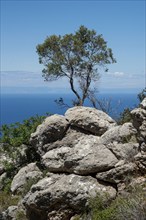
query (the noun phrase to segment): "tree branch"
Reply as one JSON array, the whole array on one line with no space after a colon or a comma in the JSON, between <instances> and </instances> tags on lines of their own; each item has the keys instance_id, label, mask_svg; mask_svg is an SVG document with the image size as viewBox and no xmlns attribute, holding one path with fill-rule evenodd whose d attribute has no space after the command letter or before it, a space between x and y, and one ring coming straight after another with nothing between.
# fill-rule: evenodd
<instances>
[{"instance_id":1,"label":"tree branch","mask_svg":"<svg viewBox=\"0 0 146 220\"><path fill-rule=\"evenodd\" d=\"M74 82L73 78L74 70L72 66L71 68L71 72L70 79L70 83L71 89L78 99L79 101L80 102L76 105L82 105L81 101L81 97L80 96L77 92L74 87Z\"/></svg>"}]
</instances>

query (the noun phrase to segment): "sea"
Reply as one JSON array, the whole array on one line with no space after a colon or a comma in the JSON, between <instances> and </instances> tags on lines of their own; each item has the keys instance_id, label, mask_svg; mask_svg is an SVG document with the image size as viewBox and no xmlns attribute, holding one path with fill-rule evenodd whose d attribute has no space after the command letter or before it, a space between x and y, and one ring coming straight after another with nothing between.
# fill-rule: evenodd
<instances>
[{"instance_id":1,"label":"sea","mask_svg":"<svg viewBox=\"0 0 146 220\"><path fill-rule=\"evenodd\" d=\"M68 106L72 107L72 101L71 101L74 97L70 94L1 94L0 99L0 125L6 124L10 124L18 122L22 123L23 121L24 120L36 115L46 115L46 113L53 114L59 114L64 115L67 109L67 107L63 107L56 104L55 100L60 98L61 97L63 98L65 103L69 105ZM108 93L104 93L102 94L97 94L98 99L104 102L105 103L110 101L110 108L109 115L115 119L119 117L121 112L126 108L131 108L131 109L135 108L138 104L139 102L137 98L137 94L122 94L114 93L112 94ZM87 101L86 100L85 105L91 107L91 104Z\"/></svg>"}]
</instances>

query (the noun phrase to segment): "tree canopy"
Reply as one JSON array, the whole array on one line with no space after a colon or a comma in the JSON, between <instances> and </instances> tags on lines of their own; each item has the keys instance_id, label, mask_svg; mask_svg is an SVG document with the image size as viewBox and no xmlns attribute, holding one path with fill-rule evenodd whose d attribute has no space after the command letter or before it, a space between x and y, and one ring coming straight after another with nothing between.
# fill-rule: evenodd
<instances>
[{"instance_id":1,"label":"tree canopy","mask_svg":"<svg viewBox=\"0 0 146 220\"><path fill-rule=\"evenodd\" d=\"M102 35L97 35L95 30L90 30L84 26L80 26L80 28L73 34L67 34L63 36L52 35L46 38L45 41L37 46L37 52L39 56L39 62L44 65L43 73L43 77L48 81L52 80L56 80L62 77L68 78L72 92L75 94L76 98L74 105L83 105L86 98L93 100L94 91L91 87L91 83L99 80L99 74L101 68L108 72L107 65L116 62L115 58L113 56L112 49L107 47L107 43L104 39Z\"/></svg>"}]
</instances>

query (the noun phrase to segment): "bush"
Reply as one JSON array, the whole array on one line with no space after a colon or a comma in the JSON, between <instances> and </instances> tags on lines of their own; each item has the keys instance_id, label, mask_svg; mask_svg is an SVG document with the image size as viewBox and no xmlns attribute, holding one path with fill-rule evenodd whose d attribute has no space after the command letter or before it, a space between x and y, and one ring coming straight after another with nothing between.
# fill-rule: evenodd
<instances>
[{"instance_id":1,"label":"bush","mask_svg":"<svg viewBox=\"0 0 146 220\"><path fill-rule=\"evenodd\" d=\"M111 202L108 198L106 194L103 196L97 195L96 198L92 198L89 203L89 210L87 210L85 214L80 217L80 219L85 220L87 220L89 215L91 220L146 220L146 191L145 193L142 187L137 187L135 188L132 188L127 192L126 196L118 195L115 200Z\"/></svg>"},{"instance_id":2,"label":"bush","mask_svg":"<svg viewBox=\"0 0 146 220\"><path fill-rule=\"evenodd\" d=\"M146 86L142 91L142 92L138 94L138 98L141 103L145 97L146 99Z\"/></svg>"},{"instance_id":3,"label":"bush","mask_svg":"<svg viewBox=\"0 0 146 220\"><path fill-rule=\"evenodd\" d=\"M8 161L4 161L5 171L6 169L7 177L9 178L13 177L20 168L25 165L34 161L38 161L41 159L40 158L36 151L30 146L26 146L25 153L23 153L24 148L24 144L28 145L31 133L33 133L36 129L38 125L42 123L46 116L39 116L37 115L35 116L23 121L23 123L17 123L9 125L2 125L1 130L2 135L0 139L0 143L4 144L1 144L0 153L6 155ZM49 115L48 112L47 115Z\"/></svg>"},{"instance_id":4,"label":"bush","mask_svg":"<svg viewBox=\"0 0 146 220\"><path fill-rule=\"evenodd\" d=\"M115 210L114 211L114 206L110 205L109 206L109 202L108 195L107 194L103 195L105 196L97 195L96 198L90 200L90 204L89 206L91 210L91 219L94 220L114 220Z\"/></svg>"},{"instance_id":5,"label":"bush","mask_svg":"<svg viewBox=\"0 0 146 220\"><path fill-rule=\"evenodd\" d=\"M140 187L135 187L137 188L133 188L132 191L127 195L129 196L122 197L118 197L115 202L114 205L116 209L116 220L126 220L124 219L133 220L146 220L146 192Z\"/></svg>"},{"instance_id":6,"label":"bush","mask_svg":"<svg viewBox=\"0 0 146 220\"><path fill-rule=\"evenodd\" d=\"M133 110L129 108L125 108L124 110L120 115L119 119L117 120L118 124L123 124L127 122L132 122L132 120L131 113L129 113ZM143 92L141 92L137 95L139 102L142 102L145 97L146 99L146 88L145 88L141 91ZM136 105L135 107L137 107Z\"/></svg>"},{"instance_id":7,"label":"bush","mask_svg":"<svg viewBox=\"0 0 146 220\"><path fill-rule=\"evenodd\" d=\"M28 219L25 214L23 210L18 210L16 214L16 220L28 220Z\"/></svg>"},{"instance_id":8,"label":"bush","mask_svg":"<svg viewBox=\"0 0 146 220\"><path fill-rule=\"evenodd\" d=\"M1 191L0 194L0 212L2 212L8 208L10 206L17 205L19 200L21 199L17 196L13 196L9 193L5 191Z\"/></svg>"},{"instance_id":9,"label":"bush","mask_svg":"<svg viewBox=\"0 0 146 220\"><path fill-rule=\"evenodd\" d=\"M128 108L124 109L124 110L121 114L120 112L120 116L118 120L117 121L119 125L121 125L127 122L132 122L132 119L130 111L131 113L131 109L129 108Z\"/></svg>"},{"instance_id":10,"label":"bush","mask_svg":"<svg viewBox=\"0 0 146 220\"><path fill-rule=\"evenodd\" d=\"M0 142L3 143L8 143L8 144L13 146L16 147L20 146L22 144L29 144L30 135L35 131L38 125L42 123L46 116L39 116L37 115L35 116L23 121L23 123L16 122L16 123L8 125L2 125L1 129L0 130L2 135L0 139Z\"/></svg>"}]
</instances>

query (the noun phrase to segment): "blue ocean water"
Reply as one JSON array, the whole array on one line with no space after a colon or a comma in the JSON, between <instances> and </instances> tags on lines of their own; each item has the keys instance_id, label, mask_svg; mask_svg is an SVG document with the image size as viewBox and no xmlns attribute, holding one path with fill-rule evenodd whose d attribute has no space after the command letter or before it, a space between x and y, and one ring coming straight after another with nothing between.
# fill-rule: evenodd
<instances>
[{"instance_id":1,"label":"blue ocean water","mask_svg":"<svg viewBox=\"0 0 146 220\"><path fill-rule=\"evenodd\" d=\"M47 113L46 112L54 114L55 113L60 114L64 114L67 109L68 108L61 108L53 101L59 98L60 96L64 98L65 102L70 105L71 105L71 101L74 97L72 95L54 94L7 94L1 94L0 100L1 104L0 111L0 124L9 124L17 122L21 122L25 119L27 119L32 116L35 116L36 114L40 115L44 115ZM111 99L111 101L113 112L112 110L111 115L113 118L118 117L118 116L124 109L125 108L129 107L130 108L134 108L138 103L137 94L98 94L99 99ZM89 102L86 102L85 105L87 106L91 106Z\"/></svg>"}]
</instances>

